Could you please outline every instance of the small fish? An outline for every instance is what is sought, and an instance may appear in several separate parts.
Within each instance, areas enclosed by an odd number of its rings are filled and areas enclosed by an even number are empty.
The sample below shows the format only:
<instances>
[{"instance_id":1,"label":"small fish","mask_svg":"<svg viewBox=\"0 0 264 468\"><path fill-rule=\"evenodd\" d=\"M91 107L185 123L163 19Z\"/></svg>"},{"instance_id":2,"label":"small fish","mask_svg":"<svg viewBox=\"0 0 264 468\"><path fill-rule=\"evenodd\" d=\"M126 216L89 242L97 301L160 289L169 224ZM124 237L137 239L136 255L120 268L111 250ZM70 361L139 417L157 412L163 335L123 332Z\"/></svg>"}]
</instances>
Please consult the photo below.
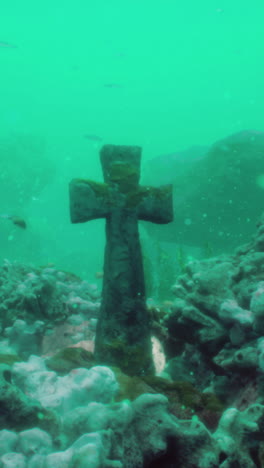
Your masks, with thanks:
<instances>
[{"instance_id":1,"label":"small fish","mask_svg":"<svg viewBox=\"0 0 264 468\"><path fill-rule=\"evenodd\" d=\"M104 87L109 88L122 88L122 85L121 85L117 83L108 83L104 84Z\"/></svg>"},{"instance_id":2,"label":"small fish","mask_svg":"<svg viewBox=\"0 0 264 468\"><path fill-rule=\"evenodd\" d=\"M11 217L13 218L9 218L12 220L13 224L14 224L23 229L26 229L27 226L25 220L19 217L15 216Z\"/></svg>"},{"instance_id":3,"label":"small fish","mask_svg":"<svg viewBox=\"0 0 264 468\"><path fill-rule=\"evenodd\" d=\"M0 217L4 219L8 219L12 221L15 225L23 229L26 229L27 226L25 220L22 218L18 216L16 216L5 214L1 214Z\"/></svg>"},{"instance_id":4,"label":"small fish","mask_svg":"<svg viewBox=\"0 0 264 468\"><path fill-rule=\"evenodd\" d=\"M116 53L116 57L121 58L121 59L126 57L126 54L124 52L120 51Z\"/></svg>"},{"instance_id":5,"label":"small fish","mask_svg":"<svg viewBox=\"0 0 264 468\"><path fill-rule=\"evenodd\" d=\"M0 42L0 48L17 48L17 47L16 45L1 41Z\"/></svg>"},{"instance_id":6,"label":"small fish","mask_svg":"<svg viewBox=\"0 0 264 468\"><path fill-rule=\"evenodd\" d=\"M94 134L86 134L85 133L84 138L89 140L91 141L98 142L102 142L103 140L104 139L99 136Z\"/></svg>"}]
</instances>

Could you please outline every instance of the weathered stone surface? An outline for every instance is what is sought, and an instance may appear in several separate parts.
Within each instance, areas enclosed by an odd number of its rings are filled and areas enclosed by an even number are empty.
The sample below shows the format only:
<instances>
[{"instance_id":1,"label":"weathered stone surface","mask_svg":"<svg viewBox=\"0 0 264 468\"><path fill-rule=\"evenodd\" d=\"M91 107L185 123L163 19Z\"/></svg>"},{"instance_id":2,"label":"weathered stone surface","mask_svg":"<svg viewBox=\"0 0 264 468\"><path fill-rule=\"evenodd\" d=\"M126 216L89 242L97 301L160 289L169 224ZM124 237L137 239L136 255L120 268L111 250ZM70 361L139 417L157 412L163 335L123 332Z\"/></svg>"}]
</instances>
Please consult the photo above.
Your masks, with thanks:
<instances>
[{"instance_id":1,"label":"weathered stone surface","mask_svg":"<svg viewBox=\"0 0 264 468\"><path fill-rule=\"evenodd\" d=\"M145 302L145 286L141 250L138 231L138 219L161 224L171 222L173 217L172 202L172 186L168 185L158 188L139 186L141 150L139 147L131 147L107 145L102 148L100 155L105 183L96 183L90 180L74 179L70 185L70 207L71 219L72 223L83 222L98 218L106 218L106 240L102 304L97 328L95 348L96 359L104 363L117 365L127 373L132 374L151 371L152 367L150 332L150 324Z\"/></svg>"}]
</instances>

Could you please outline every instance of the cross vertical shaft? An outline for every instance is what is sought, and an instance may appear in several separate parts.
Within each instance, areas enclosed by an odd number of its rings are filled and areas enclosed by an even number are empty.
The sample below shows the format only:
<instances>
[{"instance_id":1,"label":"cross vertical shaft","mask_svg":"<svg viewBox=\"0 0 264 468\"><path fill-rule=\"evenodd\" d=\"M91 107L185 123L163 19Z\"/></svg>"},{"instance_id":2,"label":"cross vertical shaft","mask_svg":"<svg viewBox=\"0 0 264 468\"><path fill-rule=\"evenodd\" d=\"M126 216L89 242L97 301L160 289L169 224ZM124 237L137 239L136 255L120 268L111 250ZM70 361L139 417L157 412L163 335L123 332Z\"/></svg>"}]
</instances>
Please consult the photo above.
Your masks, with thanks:
<instances>
[{"instance_id":1,"label":"cross vertical shaft","mask_svg":"<svg viewBox=\"0 0 264 468\"><path fill-rule=\"evenodd\" d=\"M95 355L98 361L108 365L117 365L125 372L132 375L151 372L153 368L151 348L150 321L145 301L145 287L142 257L138 229L138 219L161 223L167 223L173 220L172 199L172 185L159 188L139 186L141 151L140 147L133 147L105 145L102 149L100 154L105 183L99 184L89 180L75 179L70 183L70 209L72 222L84 222L92 219L101 218L106 218L106 241L104 265L104 274L101 309L96 332Z\"/></svg>"}]
</instances>

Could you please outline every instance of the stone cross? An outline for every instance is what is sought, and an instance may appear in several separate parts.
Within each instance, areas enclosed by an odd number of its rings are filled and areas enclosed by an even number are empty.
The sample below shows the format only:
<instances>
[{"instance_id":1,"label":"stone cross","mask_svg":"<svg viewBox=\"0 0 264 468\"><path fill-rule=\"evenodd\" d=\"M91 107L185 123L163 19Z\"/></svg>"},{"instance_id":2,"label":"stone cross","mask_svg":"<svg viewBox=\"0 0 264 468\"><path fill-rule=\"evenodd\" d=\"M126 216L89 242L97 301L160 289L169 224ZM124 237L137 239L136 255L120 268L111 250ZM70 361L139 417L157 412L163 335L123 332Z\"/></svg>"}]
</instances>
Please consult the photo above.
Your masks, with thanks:
<instances>
[{"instance_id":1,"label":"stone cross","mask_svg":"<svg viewBox=\"0 0 264 468\"><path fill-rule=\"evenodd\" d=\"M138 229L138 219L160 224L172 222L173 218L172 185L168 185L157 188L139 185L141 152L141 148L134 146L124 146L106 145L101 148L100 156L105 183L99 183L84 179L73 179L70 183L70 214L72 223L79 223L100 218L106 218L106 242L104 262L104 273L101 308L96 332L95 347L95 357L101 364L119 366L126 373L132 375L148 373L153 370L151 339L150 319L145 302L145 288L142 257Z\"/></svg>"}]
</instances>

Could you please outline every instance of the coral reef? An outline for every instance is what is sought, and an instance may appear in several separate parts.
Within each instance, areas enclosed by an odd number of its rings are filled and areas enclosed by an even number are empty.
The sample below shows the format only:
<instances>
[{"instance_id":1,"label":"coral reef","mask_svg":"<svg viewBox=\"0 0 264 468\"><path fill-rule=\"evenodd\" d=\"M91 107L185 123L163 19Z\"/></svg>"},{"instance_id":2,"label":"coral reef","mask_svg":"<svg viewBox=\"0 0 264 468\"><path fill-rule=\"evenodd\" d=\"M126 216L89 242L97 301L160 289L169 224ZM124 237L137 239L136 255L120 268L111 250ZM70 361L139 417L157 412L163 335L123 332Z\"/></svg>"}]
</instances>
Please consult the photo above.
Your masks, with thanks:
<instances>
[{"instance_id":1,"label":"coral reef","mask_svg":"<svg viewBox=\"0 0 264 468\"><path fill-rule=\"evenodd\" d=\"M179 362L185 375L192 374L192 381L203 391L209 388L227 403L231 405L234 392L241 394L253 384L260 389L250 394L258 394L258 402L263 402L262 394L263 366L264 354L263 339L264 299L263 265L264 253L264 217L259 222L257 232L250 243L237 249L234 254L229 256L225 255L201 261L192 261L187 264L185 274L179 276L172 289L176 298L169 313L164 318L163 325L167 327L170 338L164 344L171 359L167 366L166 372L173 378L178 374Z\"/></svg>"},{"instance_id":2,"label":"coral reef","mask_svg":"<svg viewBox=\"0 0 264 468\"><path fill-rule=\"evenodd\" d=\"M0 433L0 462L2 467L37 467L50 468L56 465L62 468L80 468L88 466L92 468L133 468L161 466L167 468L174 466L181 468L209 468L218 467L225 468L234 466L255 467L253 459L257 459L260 442L264 441L263 427L264 421L264 406L259 404L250 405L246 410L240 411L235 408L229 408L223 414L216 430L210 432L197 416L182 420L171 414L167 397L158 393L145 393L137 397L134 401L126 400L119 403L113 402L118 390L118 384L113 371L106 367L96 366L89 370L80 368L72 371L64 377L57 377L55 373L47 370L43 358L31 357L28 362L14 364L10 372L13 395L17 405L12 405L12 412L20 413L27 400L31 413L25 413L24 418L31 427L18 430L18 420L10 421ZM39 419L39 425L35 419L28 420L35 414Z\"/></svg>"},{"instance_id":3,"label":"coral reef","mask_svg":"<svg viewBox=\"0 0 264 468\"><path fill-rule=\"evenodd\" d=\"M28 265L12 263L6 260L0 269L0 328L2 336L6 338L6 342L0 341L0 353L3 348L6 354L8 348L23 358L27 358L32 354L52 354L64 347L83 341L92 340L94 336L95 325L100 305L100 293L97 286L81 280L72 274L57 270L52 266L37 268Z\"/></svg>"},{"instance_id":4,"label":"coral reef","mask_svg":"<svg viewBox=\"0 0 264 468\"><path fill-rule=\"evenodd\" d=\"M28 266L5 263L1 270L1 323L2 329L0 341L0 468L85 468L173 468L264 468L264 337L263 330L264 308L264 216L258 224L256 233L251 242L237 249L233 254L188 263L172 287L175 300L159 312L152 303L150 313L157 323L152 328L162 342L168 363L158 376L139 375L129 376L116 367L109 368L97 364L89 348L93 342L100 294L94 287L69 274L48 267L36 269Z\"/></svg>"}]
</instances>

